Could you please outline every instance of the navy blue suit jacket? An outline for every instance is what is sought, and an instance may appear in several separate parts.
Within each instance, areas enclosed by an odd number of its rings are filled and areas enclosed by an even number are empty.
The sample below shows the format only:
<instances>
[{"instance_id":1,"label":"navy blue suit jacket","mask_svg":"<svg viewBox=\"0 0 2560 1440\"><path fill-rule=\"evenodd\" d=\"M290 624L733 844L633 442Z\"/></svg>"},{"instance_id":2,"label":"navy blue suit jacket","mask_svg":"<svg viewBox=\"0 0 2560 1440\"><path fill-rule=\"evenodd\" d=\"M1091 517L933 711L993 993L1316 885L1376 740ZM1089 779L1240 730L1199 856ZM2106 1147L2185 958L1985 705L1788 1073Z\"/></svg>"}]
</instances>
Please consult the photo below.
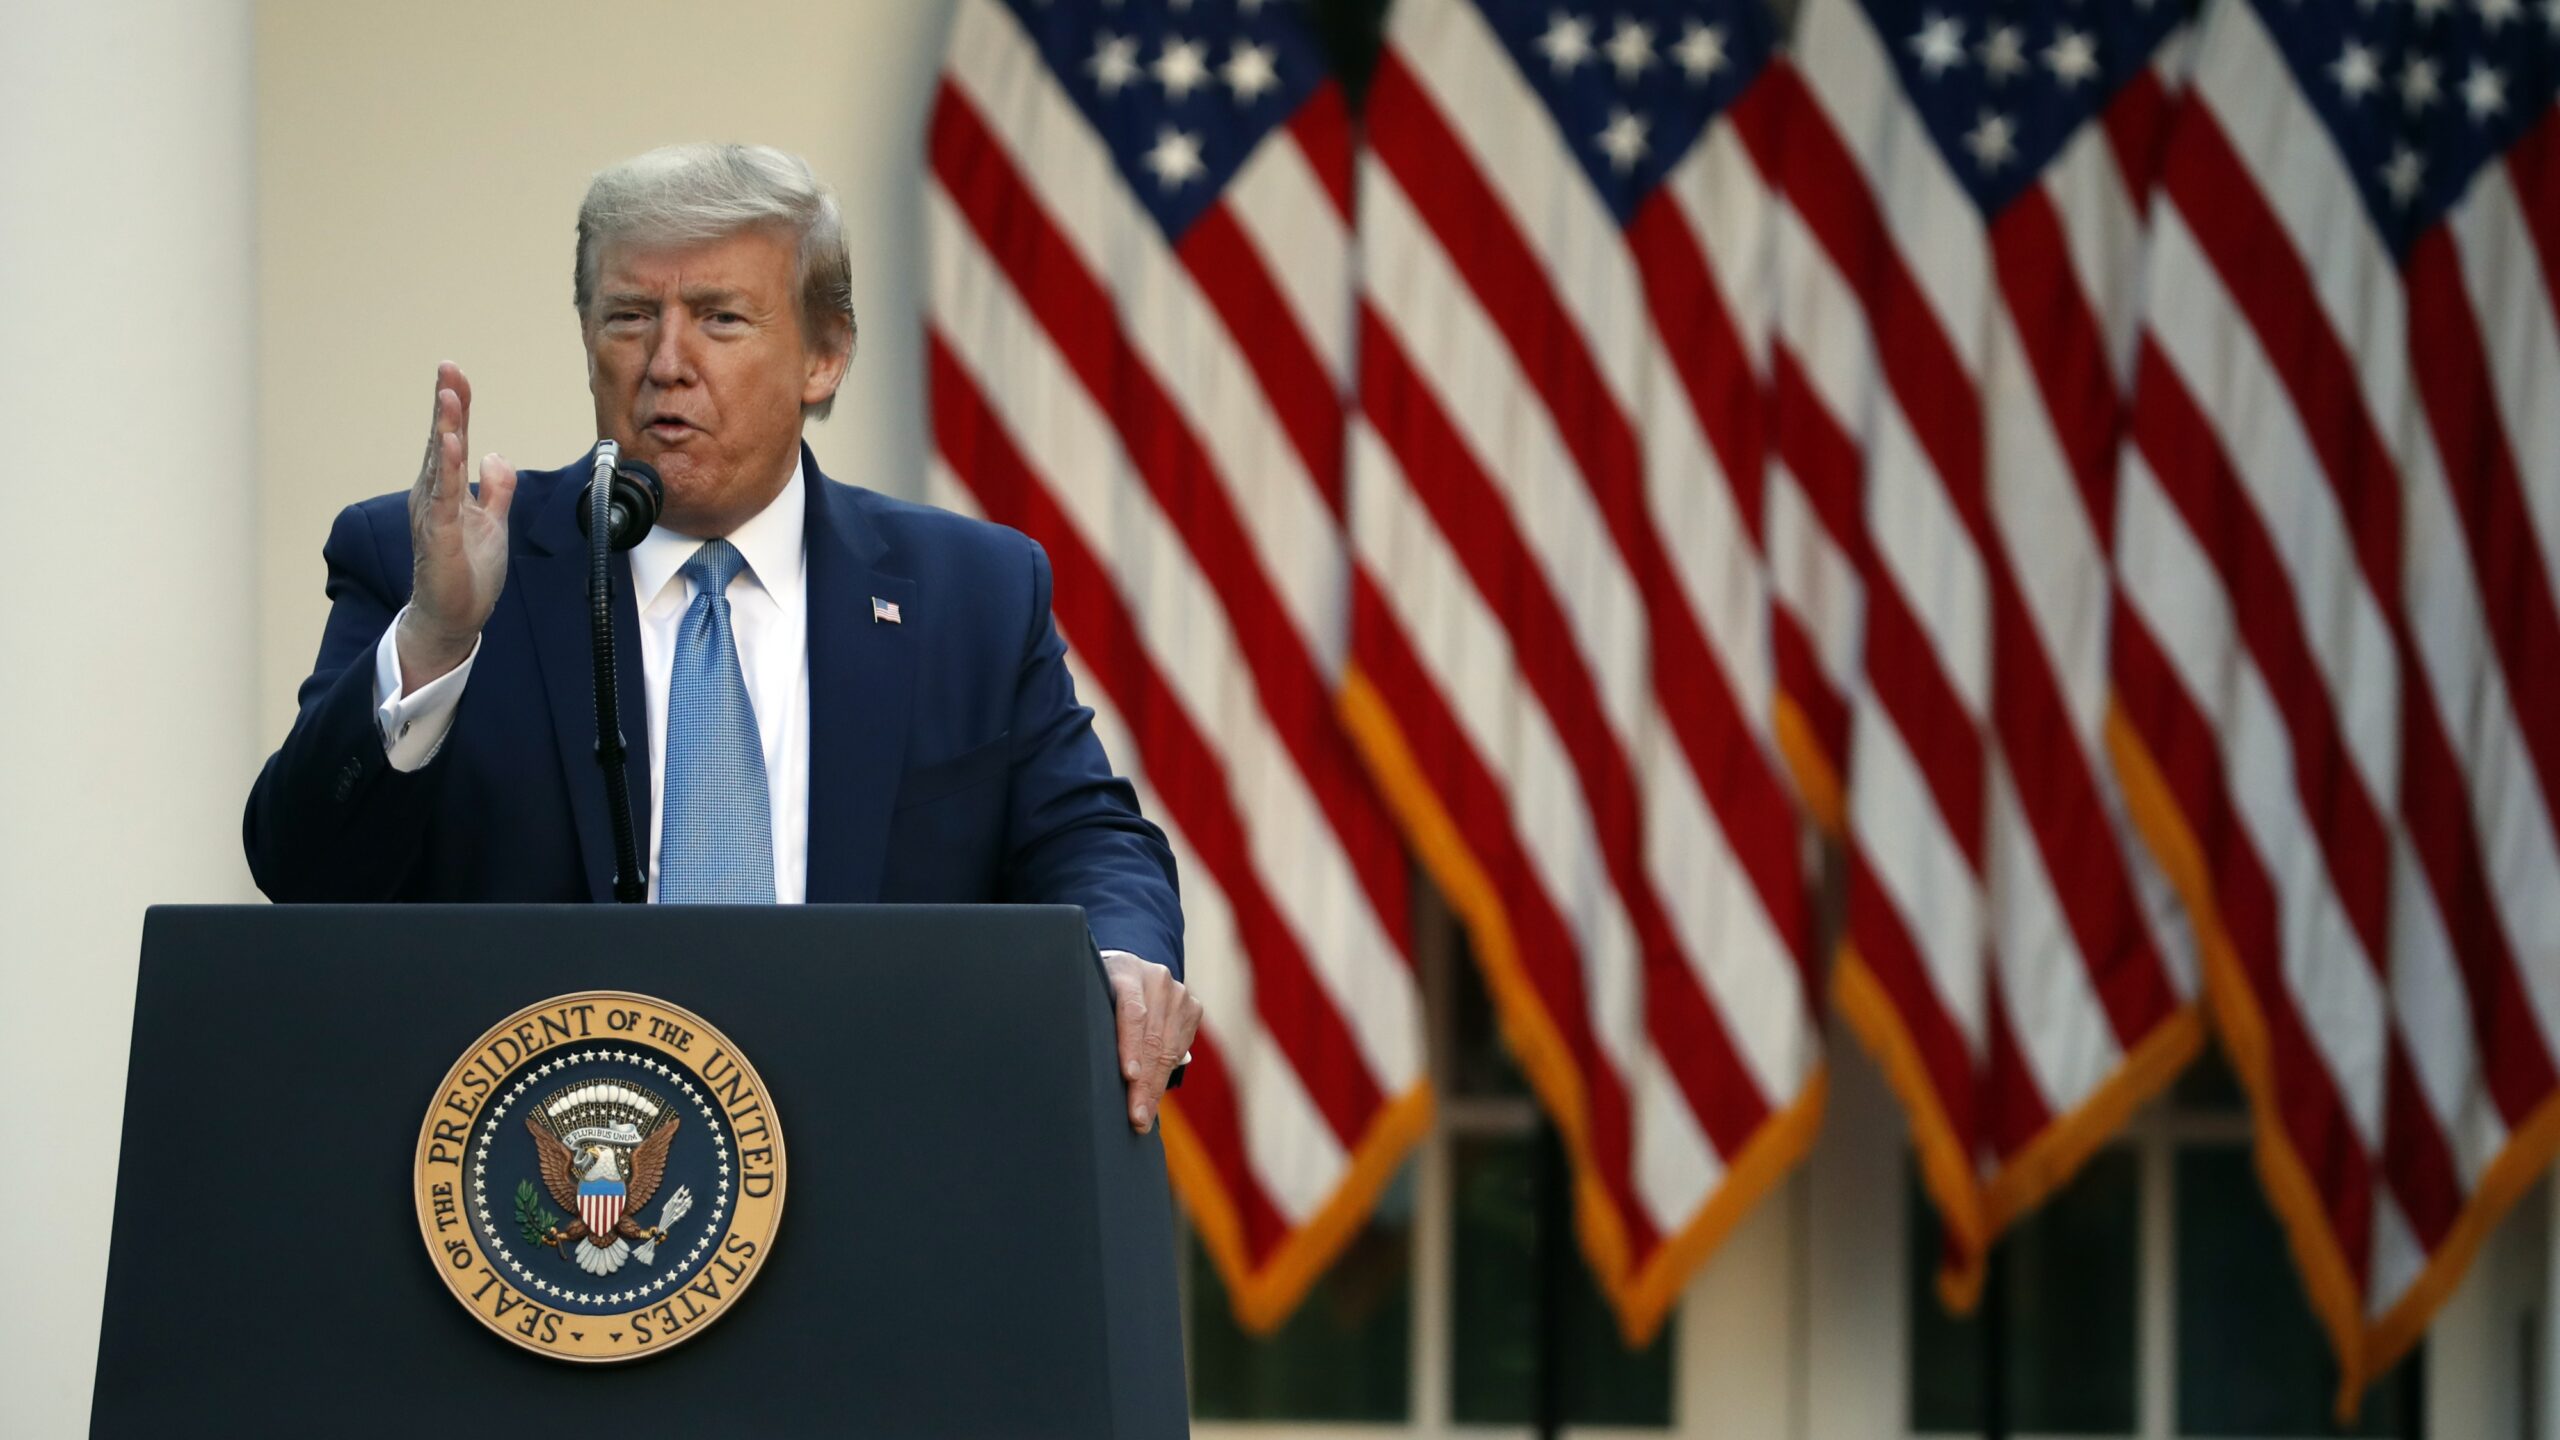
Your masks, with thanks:
<instances>
[{"instance_id":1,"label":"navy blue suit jacket","mask_svg":"<svg viewBox=\"0 0 2560 1440\"><path fill-rule=\"evenodd\" d=\"M1074 689L1050 612L1051 575L1044 552L1019 532L827 480L805 448L810 751L807 899L812 902L1070 903L1083 905L1097 943L1182 970L1182 929L1172 855L1125 781L1115 777ZM406 493L366 500L341 512L324 550L332 608L292 731L254 782L243 825L248 862L259 885L275 901L607 901L613 849L602 776L595 760L584 538L575 521L585 462L562 471L523 473L510 517L510 569L442 749L416 773L392 770L374 722L374 650L411 590ZM627 564L611 566L629 785L645 857L650 771L635 610ZM874 597L899 606L901 624L873 620Z\"/></svg>"}]
</instances>

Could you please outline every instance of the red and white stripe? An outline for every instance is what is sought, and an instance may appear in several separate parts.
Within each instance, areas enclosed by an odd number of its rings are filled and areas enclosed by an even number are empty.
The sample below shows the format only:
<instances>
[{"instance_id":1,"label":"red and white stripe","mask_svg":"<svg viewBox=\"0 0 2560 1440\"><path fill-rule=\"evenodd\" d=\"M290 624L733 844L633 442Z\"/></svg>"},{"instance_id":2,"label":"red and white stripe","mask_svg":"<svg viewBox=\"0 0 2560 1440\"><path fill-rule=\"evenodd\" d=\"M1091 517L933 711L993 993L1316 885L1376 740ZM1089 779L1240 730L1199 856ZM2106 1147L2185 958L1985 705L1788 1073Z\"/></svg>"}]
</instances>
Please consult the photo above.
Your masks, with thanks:
<instances>
[{"instance_id":1,"label":"red and white stripe","mask_svg":"<svg viewBox=\"0 0 2560 1440\"><path fill-rule=\"evenodd\" d=\"M1770 601L1759 556L1759 294L1768 194L1729 120L1718 120L1623 233L1482 14L1463 0L1398 0L1368 98L1358 200L1363 244L1359 403L1351 440L1351 527L1356 555L1349 714L1409 832L1468 926L1513 1044L1572 1152L1585 1248L1630 1337L1650 1335L1700 1258L1810 1141L1821 1087L1800 832L1771 747Z\"/></svg>"},{"instance_id":2,"label":"red and white stripe","mask_svg":"<svg viewBox=\"0 0 2560 1440\"><path fill-rule=\"evenodd\" d=\"M2271 37L2246 3L2211 10L2194 83L2163 171L2115 553L2124 601L2113 657L2126 719L2125 771L2146 829L2198 915L2211 997L2257 1112L2261 1164L2312 1295L2342 1359L2344 1406L2413 1343L2489 1228L2560 1148L2560 833L2560 629L2552 575L2560 550L2560 438L2546 412L2560 374L2553 268L2560 263L2560 111L2548 112L2397 265Z\"/></svg>"},{"instance_id":3,"label":"red and white stripe","mask_svg":"<svg viewBox=\"0 0 2560 1440\"><path fill-rule=\"evenodd\" d=\"M1840 816L1849 861L1848 911L1834 994L1902 1095L1950 1245L1941 1293L1961 1307L1977 1293L1985 1247L2006 1223L2051 1191L2200 1045L2192 956L2168 888L2131 838L2106 752L2116 447L2147 183L2167 120L2170 61L2157 58L2072 136L2031 186L1986 221L1932 140L1887 51L1908 37L1880 35L1855 0L1807 0L1791 72L1772 73L1773 123L1745 133L1783 184L1773 356L1772 565L1784 614L1805 640L1783 680L1823 753L1799 768L1819 812L1825 772L1846 777Z\"/></svg>"},{"instance_id":4,"label":"red and white stripe","mask_svg":"<svg viewBox=\"0 0 2560 1440\"><path fill-rule=\"evenodd\" d=\"M1146 812L1172 837L1183 880L1188 981L1209 1012L1186 1082L1164 1107L1169 1158L1182 1194L1246 1325L1276 1326L1347 1238L1428 1121L1419 991L1406 939L1407 885L1402 842L1335 714L1350 570L1340 511L1343 419L1351 350L1350 131L1339 89L1327 83L1261 145L1177 247L1168 243L1030 39L996 0L962 0L928 142L929 380L937 454L932 499L1021 529L1045 545L1055 571L1054 610L1116 766L1139 783Z\"/></svg>"}]
</instances>

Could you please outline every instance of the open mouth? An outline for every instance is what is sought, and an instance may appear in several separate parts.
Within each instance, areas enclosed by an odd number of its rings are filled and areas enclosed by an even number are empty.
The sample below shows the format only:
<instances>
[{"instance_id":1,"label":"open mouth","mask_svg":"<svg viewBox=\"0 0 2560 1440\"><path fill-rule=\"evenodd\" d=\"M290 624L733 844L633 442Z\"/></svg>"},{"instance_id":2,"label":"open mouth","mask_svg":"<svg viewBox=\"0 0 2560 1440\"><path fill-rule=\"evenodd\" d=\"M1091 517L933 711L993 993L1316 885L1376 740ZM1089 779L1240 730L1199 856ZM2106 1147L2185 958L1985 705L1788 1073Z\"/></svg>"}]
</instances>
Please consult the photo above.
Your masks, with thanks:
<instances>
[{"instance_id":1,"label":"open mouth","mask_svg":"<svg viewBox=\"0 0 2560 1440\"><path fill-rule=\"evenodd\" d=\"M667 415L658 415L650 418L643 427L650 436L662 443L669 444L681 443L684 438L697 431L697 427L678 417Z\"/></svg>"}]
</instances>

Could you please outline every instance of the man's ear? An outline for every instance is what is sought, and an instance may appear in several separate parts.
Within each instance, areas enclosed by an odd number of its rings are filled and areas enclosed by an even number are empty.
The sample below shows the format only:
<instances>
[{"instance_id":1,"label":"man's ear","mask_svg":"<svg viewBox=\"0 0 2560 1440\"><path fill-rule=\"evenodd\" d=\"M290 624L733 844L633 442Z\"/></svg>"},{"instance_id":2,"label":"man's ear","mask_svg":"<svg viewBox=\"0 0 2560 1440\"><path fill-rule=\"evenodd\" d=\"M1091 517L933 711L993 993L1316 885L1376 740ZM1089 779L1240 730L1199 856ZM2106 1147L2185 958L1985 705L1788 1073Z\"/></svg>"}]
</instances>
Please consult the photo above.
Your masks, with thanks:
<instances>
[{"instance_id":1,"label":"man's ear","mask_svg":"<svg viewBox=\"0 0 2560 1440\"><path fill-rule=\"evenodd\" d=\"M850 321L840 321L831 326L823 344L812 349L804 381L803 406L824 403L837 392L848 370L855 346L855 332Z\"/></svg>"}]
</instances>

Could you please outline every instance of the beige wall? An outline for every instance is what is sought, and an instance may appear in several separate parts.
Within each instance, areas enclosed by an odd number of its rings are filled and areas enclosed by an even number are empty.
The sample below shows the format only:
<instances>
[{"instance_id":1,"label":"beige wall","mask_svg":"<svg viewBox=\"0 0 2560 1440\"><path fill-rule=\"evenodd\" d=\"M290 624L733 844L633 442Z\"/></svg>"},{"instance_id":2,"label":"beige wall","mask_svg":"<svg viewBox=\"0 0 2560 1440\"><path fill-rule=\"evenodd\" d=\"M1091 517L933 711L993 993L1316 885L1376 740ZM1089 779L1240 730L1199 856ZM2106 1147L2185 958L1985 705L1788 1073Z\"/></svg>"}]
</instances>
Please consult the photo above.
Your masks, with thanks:
<instances>
[{"instance_id":1,"label":"beige wall","mask_svg":"<svg viewBox=\"0 0 2560 1440\"><path fill-rule=\"evenodd\" d=\"M920 492L923 450L917 309L921 135L947 16L940 0L695 4L658 0L534 4L465 0L422 6L270 0L258 6L261 515L259 733L266 745L283 735L326 614L318 549L339 506L408 484L423 444L436 362L457 361L474 383L473 453L495 450L529 469L559 466L585 450L594 432L569 292L575 204L595 169L659 143L697 139L761 141L799 152L838 190L847 218L863 344L834 416L811 433L821 461L834 477L905 494Z\"/></svg>"}]
</instances>

